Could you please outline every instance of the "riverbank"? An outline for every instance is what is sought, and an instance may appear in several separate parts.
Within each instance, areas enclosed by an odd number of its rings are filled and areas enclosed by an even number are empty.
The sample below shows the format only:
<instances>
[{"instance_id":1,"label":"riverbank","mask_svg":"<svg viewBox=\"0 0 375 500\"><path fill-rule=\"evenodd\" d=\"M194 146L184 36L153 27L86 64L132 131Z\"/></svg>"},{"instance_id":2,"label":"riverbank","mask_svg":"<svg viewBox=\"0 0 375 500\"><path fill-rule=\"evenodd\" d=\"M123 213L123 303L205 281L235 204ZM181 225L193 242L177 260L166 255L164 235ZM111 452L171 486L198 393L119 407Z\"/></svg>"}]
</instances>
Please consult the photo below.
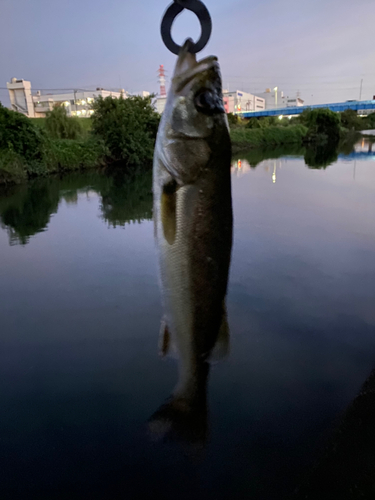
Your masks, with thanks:
<instances>
[{"instance_id":1,"label":"riverbank","mask_svg":"<svg viewBox=\"0 0 375 500\"><path fill-rule=\"evenodd\" d=\"M232 142L232 151L234 154L240 151L255 148L261 148L267 146L273 147L283 145L292 144L301 145L308 132L308 128L302 125L292 125L288 127L270 126L266 128L250 128L242 127L232 129L230 133Z\"/></svg>"},{"instance_id":2,"label":"riverbank","mask_svg":"<svg viewBox=\"0 0 375 500\"><path fill-rule=\"evenodd\" d=\"M92 138L86 140L52 139L45 141L39 158L28 159L11 149L0 151L0 184L19 184L25 182L30 178L37 176L46 176L51 174L62 173L101 167L106 166L106 149L102 143Z\"/></svg>"},{"instance_id":3,"label":"riverbank","mask_svg":"<svg viewBox=\"0 0 375 500\"><path fill-rule=\"evenodd\" d=\"M26 182L30 178L90 169L116 164L129 171L134 167L146 171L151 169L154 145L160 116L154 111L149 98L134 97L130 99L99 99L95 104L96 111L90 119L67 118L65 108L56 108L44 119L31 119L0 106L0 184L18 184ZM306 164L327 166L334 159L339 142L348 142L349 146L353 143L352 137L359 133L343 127L340 116L328 110L323 109L303 113L300 117L290 120L252 119L247 122L234 122L231 126L232 153L236 154L242 151L271 149L291 145L299 147L306 147Z\"/></svg>"},{"instance_id":4,"label":"riverbank","mask_svg":"<svg viewBox=\"0 0 375 500\"><path fill-rule=\"evenodd\" d=\"M128 99L100 98L92 105L96 113L89 119L80 119L67 116L65 108L59 107L49 112L45 119L30 119L21 114L0 106L0 184L20 184L34 177L102 167L115 164L121 166L121 170L132 171L138 169L146 171L151 169L154 145L160 117L153 108L150 97L134 96Z\"/></svg>"}]
</instances>

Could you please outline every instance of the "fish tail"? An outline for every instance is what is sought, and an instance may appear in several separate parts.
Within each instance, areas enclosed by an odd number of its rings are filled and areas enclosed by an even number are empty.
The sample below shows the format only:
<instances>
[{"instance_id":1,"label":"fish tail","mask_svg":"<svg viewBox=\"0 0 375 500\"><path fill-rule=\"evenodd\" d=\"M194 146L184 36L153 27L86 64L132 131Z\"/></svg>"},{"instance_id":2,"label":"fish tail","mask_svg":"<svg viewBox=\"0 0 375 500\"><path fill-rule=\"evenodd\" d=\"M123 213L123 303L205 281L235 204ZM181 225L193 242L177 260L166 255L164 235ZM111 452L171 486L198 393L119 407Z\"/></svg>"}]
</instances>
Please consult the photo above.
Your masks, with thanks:
<instances>
[{"instance_id":1,"label":"fish tail","mask_svg":"<svg viewBox=\"0 0 375 500\"><path fill-rule=\"evenodd\" d=\"M148 429L153 440L158 441L165 440L189 442L190 443L204 443L206 439L207 429L207 411L206 404L202 405L195 404L195 402L180 396L172 396L151 416L148 422Z\"/></svg>"},{"instance_id":2,"label":"fish tail","mask_svg":"<svg viewBox=\"0 0 375 500\"><path fill-rule=\"evenodd\" d=\"M156 441L166 440L171 441L179 441L191 443L202 444L206 441L207 433L207 393L206 389L208 372L209 368L207 363L204 363L204 375L200 378L199 383L195 385L195 389L190 388L184 391L180 390L168 398L151 417L148 422L148 428L152 439Z\"/></svg>"}]
</instances>

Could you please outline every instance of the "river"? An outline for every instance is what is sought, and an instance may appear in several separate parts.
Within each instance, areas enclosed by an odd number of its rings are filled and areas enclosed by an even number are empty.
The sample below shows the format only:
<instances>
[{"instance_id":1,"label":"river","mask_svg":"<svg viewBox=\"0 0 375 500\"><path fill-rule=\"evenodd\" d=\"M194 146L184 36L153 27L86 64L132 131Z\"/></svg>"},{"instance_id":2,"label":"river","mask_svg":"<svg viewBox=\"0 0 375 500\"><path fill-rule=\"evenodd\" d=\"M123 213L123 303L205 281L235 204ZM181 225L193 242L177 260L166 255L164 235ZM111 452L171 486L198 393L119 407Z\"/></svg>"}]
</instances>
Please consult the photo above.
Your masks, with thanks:
<instances>
[{"instance_id":1,"label":"river","mask_svg":"<svg viewBox=\"0 0 375 500\"><path fill-rule=\"evenodd\" d=\"M209 382L209 440L204 448L193 451L185 444L152 442L146 431L146 421L170 393L177 378L176 361L158 358L158 333L162 313L153 236L151 178L147 173L127 178L92 172L35 180L0 192L0 495L1 499L166 498L226 499L231 498L281 499L289 496L318 458L344 409L351 403L375 364L375 162L364 141L356 146L357 155L343 156L324 168L308 168L300 151L239 154L233 161L234 244L227 303L231 336L230 358L213 366ZM305 159L314 167L318 161Z\"/></svg>"}]
</instances>

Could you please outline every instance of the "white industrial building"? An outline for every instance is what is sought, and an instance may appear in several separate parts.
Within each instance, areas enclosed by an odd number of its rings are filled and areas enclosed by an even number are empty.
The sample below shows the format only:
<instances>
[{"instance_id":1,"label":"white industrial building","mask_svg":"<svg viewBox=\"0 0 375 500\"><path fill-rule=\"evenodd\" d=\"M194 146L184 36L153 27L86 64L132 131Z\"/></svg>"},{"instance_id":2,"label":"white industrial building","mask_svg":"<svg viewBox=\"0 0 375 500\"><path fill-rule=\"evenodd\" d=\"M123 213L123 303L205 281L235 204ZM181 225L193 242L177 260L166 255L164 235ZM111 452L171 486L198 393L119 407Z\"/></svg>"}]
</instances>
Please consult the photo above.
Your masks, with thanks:
<instances>
[{"instance_id":1,"label":"white industrial building","mask_svg":"<svg viewBox=\"0 0 375 500\"><path fill-rule=\"evenodd\" d=\"M288 107L303 106L304 102L299 96L293 97L285 96L283 91L280 91L277 86L273 89L268 88L265 92L259 95L264 99L265 103L265 109L275 109Z\"/></svg>"},{"instance_id":2,"label":"white industrial building","mask_svg":"<svg viewBox=\"0 0 375 500\"><path fill-rule=\"evenodd\" d=\"M265 109L265 99L239 90L231 92L227 90L223 90L223 100L224 108L226 113L231 113L245 111L259 111ZM167 98L164 96L159 96L156 100L155 105L157 112L161 114L164 110Z\"/></svg>"},{"instance_id":3,"label":"white industrial building","mask_svg":"<svg viewBox=\"0 0 375 500\"><path fill-rule=\"evenodd\" d=\"M156 111L160 114L162 114L165 108L167 97L165 96L159 96L156 98L155 105Z\"/></svg>"},{"instance_id":4,"label":"white industrial building","mask_svg":"<svg viewBox=\"0 0 375 500\"><path fill-rule=\"evenodd\" d=\"M65 106L67 111L68 116L89 117L93 112L91 105L95 99L100 96L104 98L110 96L118 99L122 94L126 99L130 94L123 89L116 91L111 91L99 88L93 91L87 90L74 90L59 94L42 94L40 90L32 94L31 87L31 83L22 79L12 78L11 82L7 84L11 105L13 110L20 112L31 118L38 117L45 117L47 112L52 110L56 106ZM151 94L144 91L138 94L145 98Z\"/></svg>"},{"instance_id":5,"label":"white industrial building","mask_svg":"<svg viewBox=\"0 0 375 500\"><path fill-rule=\"evenodd\" d=\"M223 100L224 106L226 113L230 113L248 111L260 111L265 109L265 99L261 97L245 92L237 90L233 91L223 90Z\"/></svg>"}]
</instances>

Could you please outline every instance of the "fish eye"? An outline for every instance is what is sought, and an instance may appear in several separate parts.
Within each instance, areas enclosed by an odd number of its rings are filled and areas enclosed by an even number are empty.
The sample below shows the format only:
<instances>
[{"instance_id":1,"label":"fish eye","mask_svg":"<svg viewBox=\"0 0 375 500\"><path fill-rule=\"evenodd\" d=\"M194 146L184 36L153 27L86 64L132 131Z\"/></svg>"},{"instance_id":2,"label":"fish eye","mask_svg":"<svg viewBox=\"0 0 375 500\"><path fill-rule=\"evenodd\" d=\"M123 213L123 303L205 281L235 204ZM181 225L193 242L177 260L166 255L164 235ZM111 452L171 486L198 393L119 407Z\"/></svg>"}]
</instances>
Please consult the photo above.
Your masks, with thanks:
<instances>
[{"instance_id":1,"label":"fish eye","mask_svg":"<svg viewBox=\"0 0 375 500\"><path fill-rule=\"evenodd\" d=\"M201 91L196 94L194 100L197 110L205 114L213 114L221 111L221 106L218 106L218 102L216 96L211 91L206 89L206 90Z\"/></svg>"}]
</instances>

